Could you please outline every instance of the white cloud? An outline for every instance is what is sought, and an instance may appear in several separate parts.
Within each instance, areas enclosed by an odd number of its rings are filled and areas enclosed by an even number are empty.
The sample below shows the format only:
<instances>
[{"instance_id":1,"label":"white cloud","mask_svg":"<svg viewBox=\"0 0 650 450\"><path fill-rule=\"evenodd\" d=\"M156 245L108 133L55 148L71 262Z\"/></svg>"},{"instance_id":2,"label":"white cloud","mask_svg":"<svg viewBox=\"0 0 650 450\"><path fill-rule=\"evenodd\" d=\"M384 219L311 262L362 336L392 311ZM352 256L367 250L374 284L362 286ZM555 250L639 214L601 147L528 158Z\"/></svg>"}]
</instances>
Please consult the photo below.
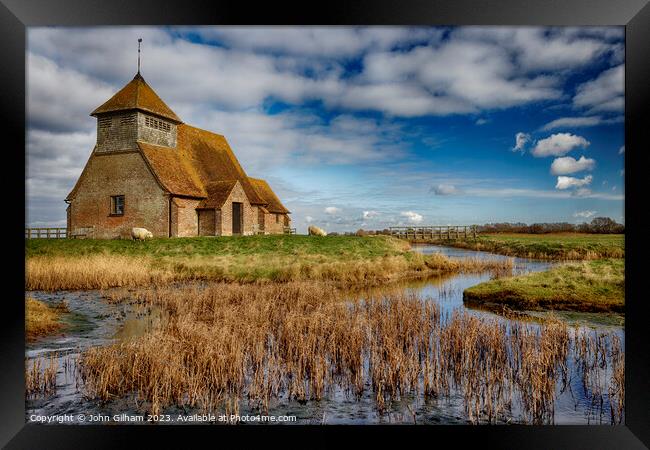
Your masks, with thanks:
<instances>
[{"instance_id":1,"label":"white cloud","mask_svg":"<svg viewBox=\"0 0 650 450\"><path fill-rule=\"evenodd\" d=\"M579 127L594 126L602 123L602 118L599 116L592 116L590 117L565 117L553 120L542 127L542 130L549 130L559 128L572 128Z\"/></svg>"},{"instance_id":2,"label":"white cloud","mask_svg":"<svg viewBox=\"0 0 650 450\"><path fill-rule=\"evenodd\" d=\"M400 128L382 119L365 119L347 115L337 116L328 121L314 114L303 112L286 112L270 115L257 110L241 112L196 109L196 111L184 115L185 121L192 124L226 136L242 164L252 173L262 174L268 170L269 165L279 166L286 165L290 161L309 165L326 164L350 164L375 162L398 159L405 155L406 149L400 133Z\"/></svg>"},{"instance_id":3,"label":"white cloud","mask_svg":"<svg viewBox=\"0 0 650 450\"><path fill-rule=\"evenodd\" d=\"M466 190L466 194L470 196L494 198L511 198L515 197L526 198L540 198L569 199L575 197L575 194L571 192L560 192L553 190L543 190L514 188L475 188ZM614 195L602 193L594 193L590 192L588 196L590 198L606 200L615 200L619 201L624 199L624 195Z\"/></svg>"},{"instance_id":4,"label":"white cloud","mask_svg":"<svg viewBox=\"0 0 650 450\"><path fill-rule=\"evenodd\" d=\"M342 211L340 210L342 209L333 206L329 206L324 209L324 211L326 214L333 215L337 214Z\"/></svg>"},{"instance_id":5,"label":"white cloud","mask_svg":"<svg viewBox=\"0 0 650 450\"><path fill-rule=\"evenodd\" d=\"M304 27L249 26L245 27L192 27L189 32L198 34L209 40L217 40L231 47L259 52L278 52L284 54L306 56L318 58L351 57L370 50L389 50L395 47L439 38L443 34L443 29L436 29L417 27L324 27L320 26Z\"/></svg>"},{"instance_id":6,"label":"white cloud","mask_svg":"<svg viewBox=\"0 0 650 450\"><path fill-rule=\"evenodd\" d=\"M481 126L479 125L483 125L489 122L489 120L484 118L480 118L476 120L475 124Z\"/></svg>"},{"instance_id":7,"label":"white cloud","mask_svg":"<svg viewBox=\"0 0 650 450\"><path fill-rule=\"evenodd\" d=\"M380 214L376 211L363 211L362 215L363 219L371 219L376 217Z\"/></svg>"},{"instance_id":8,"label":"white cloud","mask_svg":"<svg viewBox=\"0 0 650 450\"><path fill-rule=\"evenodd\" d=\"M305 222L310 223L315 219L311 216L307 215L306 217L305 215Z\"/></svg>"},{"instance_id":9,"label":"white cloud","mask_svg":"<svg viewBox=\"0 0 650 450\"><path fill-rule=\"evenodd\" d=\"M575 212L573 216L577 218L583 218L587 219L592 217L598 212L596 211L584 210L586 211L579 211Z\"/></svg>"},{"instance_id":10,"label":"white cloud","mask_svg":"<svg viewBox=\"0 0 650 450\"><path fill-rule=\"evenodd\" d=\"M59 132L64 131L95 130L95 119L89 116L90 112L111 97L114 93L110 86L98 80L71 69L61 67L51 60L40 56L28 53L27 94L28 122L31 127Z\"/></svg>"},{"instance_id":11,"label":"white cloud","mask_svg":"<svg viewBox=\"0 0 650 450\"><path fill-rule=\"evenodd\" d=\"M528 142L530 142L531 137L529 134L522 132L518 132L515 136L515 145L512 150L513 151L519 151L523 153Z\"/></svg>"},{"instance_id":12,"label":"white cloud","mask_svg":"<svg viewBox=\"0 0 650 450\"><path fill-rule=\"evenodd\" d=\"M622 111L624 107L624 64L618 66L604 71L595 79L582 84L577 89L573 101L574 107L587 108L591 111Z\"/></svg>"},{"instance_id":13,"label":"white cloud","mask_svg":"<svg viewBox=\"0 0 650 450\"><path fill-rule=\"evenodd\" d=\"M573 149L579 147L585 148L591 144L583 137L567 133L558 133L552 135L549 137L538 141L532 151L532 154L537 157L556 156L562 156L564 155Z\"/></svg>"},{"instance_id":14,"label":"white cloud","mask_svg":"<svg viewBox=\"0 0 650 450\"><path fill-rule=\"evenodd\" d=\"M407 218L409 222L414 223L418 223L422 222L423 218L423 216L422 215L412 211L404 211L406 212L401 212L400 215Z\"/></svg>"},{"instance_id":15,"label":"white cloud","mask_svg":"<svg viewBox=\"0 0 650 450\"><path fill-rule=\"evenodd\" d=\"M276 98L295 105L310 100L322 100L325 105L360 110L373 110L396 116L443 115L503 108L537 101L557 99L562 96L562 75L552 71L585 65L611 47L609 43L591 37L565 34L561 29L484 27L451 30L416 27L203 27L167 29L152 27L67 28L37 28L29 31L29 50L56 61L64 67L74 67L88 76L119 88L135 71L133 53L135 38L143 36L143 74L173 109L196 103L211 103L223 108L242 110L260 106L267 98ZM339 58L364 58L359 75L347 76ZM188 33L198 34L209 41L220 40L219 46L187 41Z\"/></svg>"},{"instance_id":16,"label":"white cloud","mask_svg":"<svg viewBox=\"0 0 650 450\"><path fill-rule=\"evenodd\" d=\"M443 196L456 195L462 193L456 186L449 184L439 184L439 185L432 187L431 190L436 195Z\"/></svg>"},{"instance_id":17,"label":"white cloud","mask_svg":"<svg viewBox=\"0 0 650 450\"><path fill-rule=\"evenodd\" d=\"M572 196L577 197L589 197L593 195L593 192L588 188L583 187L579 187L574 191L572 192Z\"/></svg>"},{"instance_id":18,"label":"white cloud","mask_svg":"<svg viewBox=\"0 0 650 450\"><path fill-rule=\"evenodd\" d=\"M586 170L593 170L596 164L596 160L582 156L577 160L572 157L568 156L566 157L556 158L551 165L551 174L556 175L564 175Z\"/></svg>"},{"instance_id":19,"label":"white cloud","mask_svg":"<svg viewBox=\"0 0 650 450\"><path fill-rule=\"evenodd\" d=\"M618 153L618 154L622 154L625 153L625 145L624 145L620 147Z\"/></svg>"},{"instance_id":20,"label":"white cloud","mask_svg":"<svg viewBox=\"0 0 650 450\"><path fill-rule=\"evenodd\" d=\"M581 179L565 176L558 176L557 180L556 189L564 190L571 188L578 188L586 186L590 184L593 178L590 174Z\"/></svg>"}]
</instances>

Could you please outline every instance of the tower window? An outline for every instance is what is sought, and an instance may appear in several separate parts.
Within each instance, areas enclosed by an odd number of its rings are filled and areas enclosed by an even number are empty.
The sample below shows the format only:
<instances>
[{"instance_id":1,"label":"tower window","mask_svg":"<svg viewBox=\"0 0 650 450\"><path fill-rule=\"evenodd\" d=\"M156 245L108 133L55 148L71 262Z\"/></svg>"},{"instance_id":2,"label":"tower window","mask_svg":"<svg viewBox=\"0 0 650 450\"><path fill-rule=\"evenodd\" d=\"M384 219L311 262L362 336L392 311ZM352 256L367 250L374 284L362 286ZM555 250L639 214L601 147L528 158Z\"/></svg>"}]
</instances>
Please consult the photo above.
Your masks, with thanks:
<instances>
[{"instance_id":1,"label":"tower window","mask_svg":"<svg viewBox=\"0 0 650 450\"><path fill-rule=\"evenodd\" d=\"M169 132L171 128L170 124L162 120L157 119L149 116L145 116L145 125L150 128L157 129L162 131Z\"/></svg>"},{"instance_id":2,"label":"tower window","mask_svg":"<svg viewBox=\"0 0 650 450\"><path fill-rule=\"evenodd\" d=\"M111 128L112 124L112 119L109 117L103 117L105 118L101 118L98 120L99 128L102 129L106 129Z\"/></svg>"},{"instance_id":3,"label":"tower window","mask_svg":"<svg viewBox=\"0 0 650 450\"><path fill-rule=\"evenodd\" d=\"M119 195L115 196L111 196L111 215L123 215L124 213L124 204L125 196L123 195Z\"/></svg>"},{"instance_id":4,"label":"tower window","mask_svg":"<svg viewBox=\"0 0 650 450\"><path fill-rule=\"evenodd\" d=\"M135 114L132 114L128 115L121 117L120 122L121 125L131 125L135 123L135 118L136 120Z\"/></svg>"}]
</instances>

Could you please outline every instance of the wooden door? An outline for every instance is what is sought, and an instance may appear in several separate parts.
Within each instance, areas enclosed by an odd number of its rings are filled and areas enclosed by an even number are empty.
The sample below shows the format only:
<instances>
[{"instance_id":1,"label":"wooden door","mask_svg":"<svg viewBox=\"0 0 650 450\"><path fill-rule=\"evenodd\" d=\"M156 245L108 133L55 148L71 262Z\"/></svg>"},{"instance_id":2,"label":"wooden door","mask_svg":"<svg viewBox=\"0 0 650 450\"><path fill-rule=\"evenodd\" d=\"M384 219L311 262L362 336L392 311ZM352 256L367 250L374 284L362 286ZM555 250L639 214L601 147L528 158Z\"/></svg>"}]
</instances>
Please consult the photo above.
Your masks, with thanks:
<instances>
[{"instance_id":1,"label":"wooden door","mask_svg":"<svg viewBox=\"0 0 650 450\"><path fill-rule=\"evenodd\" d=\"M243 210L242 203L233 202L232 205L233 209L232 214L232 234L242 234L243 224L243 213L242 215Z\"/></svg>"}]
</instances>

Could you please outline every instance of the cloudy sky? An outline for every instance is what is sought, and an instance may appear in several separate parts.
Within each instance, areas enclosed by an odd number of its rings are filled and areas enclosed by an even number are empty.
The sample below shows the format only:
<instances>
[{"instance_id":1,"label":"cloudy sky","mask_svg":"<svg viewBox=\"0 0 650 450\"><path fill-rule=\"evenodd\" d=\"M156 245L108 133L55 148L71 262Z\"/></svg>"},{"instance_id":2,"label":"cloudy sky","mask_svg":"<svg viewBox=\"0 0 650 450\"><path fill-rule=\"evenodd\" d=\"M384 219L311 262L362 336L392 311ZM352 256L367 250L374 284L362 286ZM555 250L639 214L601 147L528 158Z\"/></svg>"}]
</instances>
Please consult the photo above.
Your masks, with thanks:
<instances>
[{"instance_id":1,"label":"cloudy sky","mask_svg":"<svg viewBox=\"0 0 650 450\"><path fill-rule=\"evenodd\" d=\"M624 222L624 28L540 28L478 27L457 28L329 27L100 27L96 28L32 28L28 29L27 210L27 223L33 226L65 226L65 199L90 155L96 138L95 119L88 114L133 78L137 69L137 38L142 37L142 76L184 122L225 135L249 176L266 178L292 213L294 226L303 233L310 222L334 231L383 228L392 225L563 221L577 223L602 215Z\"/></svg>"}]
</instances>

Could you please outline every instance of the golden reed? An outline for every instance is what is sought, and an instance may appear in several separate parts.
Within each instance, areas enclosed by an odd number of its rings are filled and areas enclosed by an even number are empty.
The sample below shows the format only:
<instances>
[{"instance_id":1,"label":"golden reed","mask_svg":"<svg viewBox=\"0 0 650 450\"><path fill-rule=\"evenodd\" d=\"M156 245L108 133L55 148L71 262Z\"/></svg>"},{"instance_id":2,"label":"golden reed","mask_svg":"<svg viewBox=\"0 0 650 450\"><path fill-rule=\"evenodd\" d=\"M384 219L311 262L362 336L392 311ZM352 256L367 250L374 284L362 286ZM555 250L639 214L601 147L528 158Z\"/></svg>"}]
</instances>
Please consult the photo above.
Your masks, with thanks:
<instances>
[{"instance_id":1,"label":"golden reed","mask_svg":"<svg viewBox=\"0 0 650 450\"><path fill-rule=\"evenodd\" d=\"M441 399L459 392L463 396L466 416L472 423L508 421L512 416L514 402L521 404L522 420L531 423L552 423L556 384L567 383L567 357L573 339L578 346L592 346L593 336L573 337L565 323L551 319L540 325L483 318L459 311L443 316L437 302L408 293L373 294L363 300L349 300L332 283L294 282L282 284L239 285L230 283L191 284L173 287L154 287L129 294L144 305L160 307L168 316L145 335L126 341L85 351L77 364L77 373L86 396L106 401L135 392L143 407L156 414L172 404L209 411L237 411L242 401L267 412L272 400L282 396L302 402L324 398L335 389L342 389L350 398L359 398L370 388L379 413L389 410L393 401L412 394ZM622 394L618 384L612 383L611 399L617 414L622 413ZM620 369L622 352L619 345L616 355L606 353L605 363Z\"/></svg>"},{"instance_id":2,"label":"golden reed","mask_svg":"<svg viewBox=\"0 0 650 450\"><path fill-rule=\"evenodd\" d=\"M302 281L332 281L344 284L376 284L411 278L423 277L446 272L478 272L488 270L503 272L511 271L514 263L508 259L451 259L438 254L424 255L417 253L398 255L348 261L330 260L326 257L318 258L274 257L270 255L256 255L236 257L208 256L160 258L113 255L108 254L62 257L36 256L28 258L26 265L26 290L43 290L47 291L68 290L102 289L125 286L144 286L178 281L203 280L222 282L249 282L268 281L279 282Z\"/></svg>"}]
</instances>

